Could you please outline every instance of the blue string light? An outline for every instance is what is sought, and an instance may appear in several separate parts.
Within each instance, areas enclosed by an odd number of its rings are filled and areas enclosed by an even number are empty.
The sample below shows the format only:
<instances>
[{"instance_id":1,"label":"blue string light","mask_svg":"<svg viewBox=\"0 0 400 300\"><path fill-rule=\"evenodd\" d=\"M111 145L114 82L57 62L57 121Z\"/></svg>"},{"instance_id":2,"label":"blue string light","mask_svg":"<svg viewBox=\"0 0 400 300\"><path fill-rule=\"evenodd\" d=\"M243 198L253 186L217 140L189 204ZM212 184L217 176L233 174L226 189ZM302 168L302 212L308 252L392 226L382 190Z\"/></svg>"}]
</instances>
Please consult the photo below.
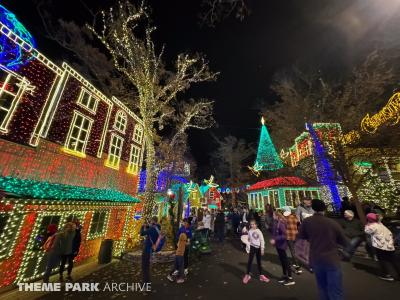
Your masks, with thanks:
<instances>
[{"instance_id":1,"label":"blue string light","mask_svg":"<svg viewBox=\"0 0 400 300\"><path fill-rule=\"evenodd\" d=\"M10 41L7 36L3 34L0 38L0 63L6 67L11 70L17 70L21 66L25 64L35 58L31 55L24 55L24 51L21 45L19 45ZM36 44L34 39L27 29L19 22L15 15L5 8L4 6L0 5L0 22L6 26L28 44L33 48L36 48Z\"/></svg>"},{"instance_id":2,"label":"blue string light","mask_svg":"<svg viewBox=\"0 0 400 300\"><path fill-rule=\"evenodd\" d=\"M314 143L314 147L316 162L316 169L319 182L323 185L325 185L329 188L333 202L334 207L336 211L339 211L341 207L341 201L335 178L334 172L330 164L325 150L312 124L308 123L307 122L306 126L312 138Z\"/></svg>"}]
</instances>

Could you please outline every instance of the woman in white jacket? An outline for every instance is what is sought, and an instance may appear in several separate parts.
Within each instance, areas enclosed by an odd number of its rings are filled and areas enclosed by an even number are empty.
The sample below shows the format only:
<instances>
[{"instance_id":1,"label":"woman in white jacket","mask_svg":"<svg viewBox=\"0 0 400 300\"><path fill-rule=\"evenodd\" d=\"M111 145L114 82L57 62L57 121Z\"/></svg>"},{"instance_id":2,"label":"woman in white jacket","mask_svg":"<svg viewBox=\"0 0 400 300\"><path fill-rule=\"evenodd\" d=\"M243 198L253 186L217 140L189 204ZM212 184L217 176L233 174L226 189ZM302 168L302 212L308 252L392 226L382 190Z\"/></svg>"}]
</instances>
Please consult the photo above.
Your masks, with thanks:
<instances>
[{"instance_id":1,"label":"woman in white jacket","mask_svg":"<svg viewBox=\"0 0 400 300\"><path fill-rule=\"evenodd\" d=\"M202 219L204 226L204 228L207 228L210 234L211 226L211 216L209 211L207 209L204 213L203 220Z\"/></svg>"},{"instance_id":2,"label":"woman in white jacket","mask_svg":"<svg viewBox=\"0 0 400 300\"><path fill-rule=\"evenodd\" d=\"M367 214L367 219L368 223L365 227L365 232L371 236L372 245L375 249L376 254L383 274L378 278L389 281L394 281L394 278L389 274L390 266L391 264L396 271L398 276L400 277L400 268L396 260L395 255L395 250L393 236L390 230L379 221L379 215L372 213Z\"/></svg>"}]
</instances>

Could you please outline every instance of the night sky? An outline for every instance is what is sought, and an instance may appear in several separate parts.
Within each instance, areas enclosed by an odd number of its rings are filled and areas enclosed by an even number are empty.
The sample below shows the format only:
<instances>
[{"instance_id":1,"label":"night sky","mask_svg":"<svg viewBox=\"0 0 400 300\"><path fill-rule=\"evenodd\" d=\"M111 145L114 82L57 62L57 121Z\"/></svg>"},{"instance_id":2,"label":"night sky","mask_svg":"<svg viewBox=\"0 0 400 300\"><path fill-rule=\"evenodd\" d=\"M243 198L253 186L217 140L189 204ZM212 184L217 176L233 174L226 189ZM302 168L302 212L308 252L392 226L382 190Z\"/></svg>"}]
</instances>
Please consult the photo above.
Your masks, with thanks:
<instances>
[{"instance_id":1,"label":"night sky","mask_svg":"<svg viewBox=\"0 0 400 300\"><path fill-rule=\"evenodd\" d=\"M260 123L259 111L256 104L260 102L271 103L277 100L270 88L274 75L277 71L289 68L294 64L309 67L320 68L323 72L332 76L340 76L341 72L346 72L367 53L376 47L398 42L393 36L393 27L398 28L399 4L398 0L272 0L257 0L247 1L252 14L241 22L232 17L212 28L199 26L197 15L200 9L200 0L153 0L148 2L153 9L152 17L157 30L154 36L157 45L165 44L166 48L165 60L169 63L180 52L201 52L207 56L212 70L221 72L218 81L213 83L205 83L194 87L187 93L188 97L207 97L216 101L215 118L219 126L211 131L220 137L231 134L253 143L257 143ZM16 14L19 19L36 38L39 50L51 59L60 59L60 51L55 44L45 38L39 17L35 10L34 1L23 0L0 2ZM209 163L209 154L216 146L211 137L210 132L191 130L189 134L191 150L200 167ZM82 4L83 0L56 0L57 6L51 9L54 13L54 17L75 21L80 24L90 21L90 17ZM84 1L86 5L94 10L107 7L114 1Z\"/></svg>"}]
</instances>

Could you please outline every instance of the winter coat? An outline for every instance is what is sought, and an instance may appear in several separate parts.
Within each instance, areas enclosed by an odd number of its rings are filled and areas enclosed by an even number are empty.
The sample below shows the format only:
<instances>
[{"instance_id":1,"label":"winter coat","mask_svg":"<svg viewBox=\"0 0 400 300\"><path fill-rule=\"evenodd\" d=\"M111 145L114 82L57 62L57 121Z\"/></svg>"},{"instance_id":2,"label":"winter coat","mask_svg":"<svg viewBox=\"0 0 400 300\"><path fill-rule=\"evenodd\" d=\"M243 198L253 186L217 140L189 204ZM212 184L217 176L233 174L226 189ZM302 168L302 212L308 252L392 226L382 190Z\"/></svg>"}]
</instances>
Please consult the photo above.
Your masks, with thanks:
<instances>
[{"instance_id":1,"label":"winter coat","mask_svg":"<svg viewBox=\"0 0 400 300\"><path fill-rule=\"evenodd\" d=\"M286 231L286 222L283 220L274 220L273 224L272 233L272 237L275 241L275 247L279 249L286 250L288 246L287 242Z\"/></svg>"},{"instance_id":2,"label":"winter coat","mask_svg":"<svg viewBox=\"0 0 400 300\"><path fill-rule=\"evenodd\" d=\"M388 251L395 251L394 244L393 236L390 230L380 222L376 222L372 223L368 223L365 227L365 233L371 235L372 242L372 246L378 249Z\"/></svg>"}]
</instances>

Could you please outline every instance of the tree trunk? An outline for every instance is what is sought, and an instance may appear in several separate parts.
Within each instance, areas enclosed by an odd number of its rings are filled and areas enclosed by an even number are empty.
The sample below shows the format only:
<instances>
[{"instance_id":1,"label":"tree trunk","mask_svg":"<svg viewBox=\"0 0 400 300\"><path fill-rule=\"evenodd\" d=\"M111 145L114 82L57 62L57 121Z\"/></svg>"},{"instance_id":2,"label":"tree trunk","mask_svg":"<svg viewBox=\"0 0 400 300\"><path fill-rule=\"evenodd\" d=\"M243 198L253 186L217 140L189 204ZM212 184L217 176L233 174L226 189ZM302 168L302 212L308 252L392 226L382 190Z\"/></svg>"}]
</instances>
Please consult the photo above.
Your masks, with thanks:
<instances>
[{"instance_id":1,"label":"tree trunk","mask_svg":"<svg viewBox=\"0 0 400 300\"><path fill-rule=\"evenodd\" d=\"M149 222L153 214L155 203L155 192L157 175L155 169L155 149L154 142L150 134L146 134L146 186L144 195L144 212L143 214L145 221Z\"/></svg>"}]
</instances>

